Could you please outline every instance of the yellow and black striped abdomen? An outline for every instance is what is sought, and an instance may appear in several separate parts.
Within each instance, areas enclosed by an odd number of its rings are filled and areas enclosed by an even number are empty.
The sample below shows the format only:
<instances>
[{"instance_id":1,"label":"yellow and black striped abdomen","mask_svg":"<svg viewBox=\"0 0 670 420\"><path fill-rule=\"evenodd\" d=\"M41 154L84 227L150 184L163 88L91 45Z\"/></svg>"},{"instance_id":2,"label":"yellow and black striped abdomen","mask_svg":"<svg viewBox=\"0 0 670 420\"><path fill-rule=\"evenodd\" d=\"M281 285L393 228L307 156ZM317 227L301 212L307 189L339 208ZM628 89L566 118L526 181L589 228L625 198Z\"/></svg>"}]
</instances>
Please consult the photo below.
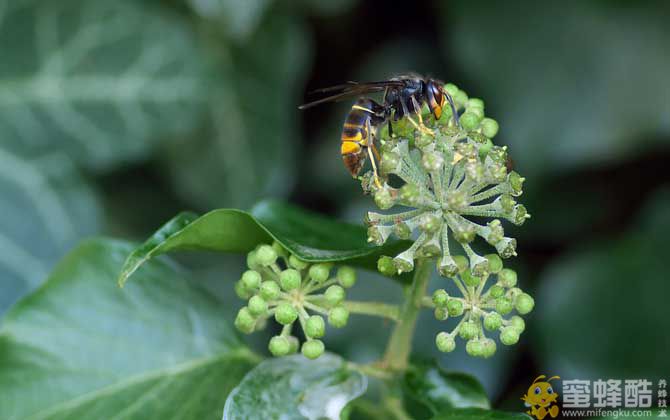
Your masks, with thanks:
<instances>
[{"instance_id":1,"label":"yellow and black striped abdomen","mask_svg":"<svg viewBox=\"0 0 670 420\"><path fill-rule=\"evenodd\" d=\"M370 121L373 114L367 99L359 99L353 106L346 118L344 124L341 137L341 153L345 166L354 177L358 175L365 161L366 156L364 148L368 145Z\"/></svg>"}]
</instances>

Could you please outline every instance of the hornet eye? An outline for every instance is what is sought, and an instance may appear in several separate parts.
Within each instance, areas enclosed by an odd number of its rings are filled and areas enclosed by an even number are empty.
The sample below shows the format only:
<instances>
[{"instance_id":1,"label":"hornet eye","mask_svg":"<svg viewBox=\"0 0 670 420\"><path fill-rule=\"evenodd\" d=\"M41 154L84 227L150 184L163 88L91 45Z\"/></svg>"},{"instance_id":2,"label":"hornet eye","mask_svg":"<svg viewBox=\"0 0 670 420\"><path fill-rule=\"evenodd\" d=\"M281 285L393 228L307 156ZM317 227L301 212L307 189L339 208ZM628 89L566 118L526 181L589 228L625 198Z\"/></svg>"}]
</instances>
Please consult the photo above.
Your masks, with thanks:
<instances>
[{"instance_id":1,"label":"hornet eye","mask_svg":"<svg viewBox=\"0 0 670 420\"><path fill-rule=\"evenodd\" d=\"M542 392L541 391L540 387L536 387L534 390L534 392L537 396L538 395Z\"/></svg>"},{"instance_id":2,"label":"hornet eye","mask_svg":"<svg viewBox=\"0 0 670 420\"><path fill-rule=\"evenodd\" d=\"M549 394L552 394L553 392L553 390L550 386L547 390L548 395Z\"/></svg>"}]
</instances>

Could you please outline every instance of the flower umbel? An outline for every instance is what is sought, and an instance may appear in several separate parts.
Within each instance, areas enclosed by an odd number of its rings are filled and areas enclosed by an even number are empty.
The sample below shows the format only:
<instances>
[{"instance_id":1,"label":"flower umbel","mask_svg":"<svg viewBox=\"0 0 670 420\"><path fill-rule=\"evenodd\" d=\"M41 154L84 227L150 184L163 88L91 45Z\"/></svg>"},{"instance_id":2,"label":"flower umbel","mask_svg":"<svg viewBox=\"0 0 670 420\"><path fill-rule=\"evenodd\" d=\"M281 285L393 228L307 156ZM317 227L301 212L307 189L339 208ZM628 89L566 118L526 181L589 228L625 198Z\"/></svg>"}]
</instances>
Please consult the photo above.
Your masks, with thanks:
<instances>
[{"instance_id":1,"label":"flower umbel","mask_svg":"<svg viewBox=\"0 0 670 420\"><path fill-rule=\"evenodd\" d=\"M319 357L324 351L324 343L320 340L325 334L326 322L333 327L340 328L347 324L349 312L342 304L346 296L345 289L354 286L356 279L356 274L352 268L344 266L337 269L335 275L331 277L332 265L327 263L309 264L288 253L281 245L276 242L272 245L261 245L247 255L248 269L234 287L240 298L248 300L248 304L239 311L235 320L235 326L242 332L248 334L264 328L268 319L272 317L283 326L281 333L270 340L268 347L271 353L277 357L297 352L299 346L304 356L313 359ZM299 323L307 340L300 345L299 340L292 333L296 321Z\"/></svg>"},{"instance_id":2,"label":"flower umbel","mask_svg":"<svg viewBox=\"0 0 670 420\"><path fill-rule=\"evenodd\" d=\"M450 248L450 239L455 240L463 250L472 273L481 276L489 272L489 261L474 251L471 244L478 236L496 249L497 254L504 258L516 255L516 239L505 236L501 220L506 220L521 226L530 215L522 204L517 204L515 198L521 195L524 178L514 171L508 171L508 159L506 147L495 146L491 140L498 132L497 121L484 117L484 101L474 98L468 99L467 94L450 84L444 87L454 99L457 110L463 111L459 118L460 122L453 118L449 107L445 107L443 115L427 131L406 129L401 122L392 137L382 129L381 138L382 147L381 170L384 184L377 188L367 175L363 177L363 188L373 194L376 205L385 211L398 205L409 209L391 214L368 212L366 219L369 241L381 245L393 234L402 239L409 239L415 231L417 238L411 247L393 258L393 263L398 273L412 271L416 257L438 257L438 271L445 276L454 276L460 271L456 256ZM474 222L473 217L493 219L485 223ZM394 188L394 180L401 184Z\"/></svg>"},{"instance_id":3,"label":"flower umbel","mask_svg":"<svg viewBox=\"0 0 670 420\"><path fill-rule=\"evenodd\" d=\"M469 268L463 268L459 275L452 278L462 296L451 296L443 289L436 290L427 306L435 307L435 317L439 320L446 320L450 318L461 318L453 330L440 332L436 337L436 347L443 352L450 352L455 349L457 336L465 340L467 353L476 357L488 358L496 352L496 341L486 336L486 332L498 333L503 345L514 345L525 328L525 321L517 314L506 319L514 310L522 316L532 311L534 304L534 299L517 287L517 275L513 270L502 268L502 262L497 254L486 255L490 263L491 271L483 276L474 276Z\"/></svg>"}]
</instances>

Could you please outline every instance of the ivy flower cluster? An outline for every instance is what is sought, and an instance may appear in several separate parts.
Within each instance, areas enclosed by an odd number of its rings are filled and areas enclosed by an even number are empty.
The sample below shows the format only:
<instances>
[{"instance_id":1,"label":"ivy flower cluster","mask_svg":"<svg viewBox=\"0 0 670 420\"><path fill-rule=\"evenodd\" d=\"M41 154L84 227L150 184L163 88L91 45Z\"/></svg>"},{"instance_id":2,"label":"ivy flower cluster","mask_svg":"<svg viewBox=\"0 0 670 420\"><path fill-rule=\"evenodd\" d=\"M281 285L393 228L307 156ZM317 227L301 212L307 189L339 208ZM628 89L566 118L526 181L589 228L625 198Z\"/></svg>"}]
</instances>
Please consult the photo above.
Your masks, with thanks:
<instances>
[{"instance_id":1,"label":"ivy flower cluster","mask_svg":"<svg viewBox=\"0 0 670 420\"><path fill-rule=\"evenodd\" d=\"M486 331L499 334L500 342L505 345L515 345L525 328L525 321L518 315L525 315L531 312L534 306L534 299L517 287L517 275L515 271L503 267L502 261L498 255L490 254L485 257L489 261L490 272L482 276L475 276L467 266L467 260L461 256L456 257L459 268L459 275L452 278L462 296L451 296L443 289L439 289L434 292L431 300L427 305L433 307L436 319L445 321L452 317L461 319L450 332L444 331L436 335L436 347L443 352L450 352L456 349L456 336L466 341L466 351L470 356L488 358L496 352L496 341L486 336ZM515 309L518 314L506 319ZM491 286L486 288L487 282Z\"/></svg>"},{"instance_id":2,"label":"ivy flower cluster","mask_svg":"<svg viewBox=\"0 0 670 420\"><path fill-rule=\"evenodd\" d=\"M235 320L236 328L246 334L263 329L266 325L269 318L273 317L282 327L281 333L271 338L268 345L269 351L276 356L282 356L294 353L300 348L303 355L311 359L319 357L324 351L324 344L321 340L326 333L326 323L335 328L342 328L348 323L349 312L342 304L346 296L345 288L351 288L356 283L356 274L352 268L345 266L339 267L334 276L331 277L332 265L324 263L309 264L288 253L280 244L276 243L260 245L247 255L247 269L235 286L235 290L239 297L248 301L247 305L240 309ZM293 334L295 321L299 323L306 340L300 345L298 338Z\"/></svg>"},{"instance_id":3,"label":"ivy flower cluster","mask_svg":"<svg viewBox=\"0 0 670 420\"><path fill-rule=\"evenodd\" d=\"M392 259L397 273L413 271L415 258L440 256L437 262L439 272L446 277L454 276L460 271L449 241L455 240L467 257L472 273L481 276L489 272L489 260L474 251L471 245L478 236L495 248L497 254L504 258L516 255L516 240L505 235L502 219L521 226L530 216L525 207L515 201L521 195L524 179L516 171L508 171L508 157L506 147L495 146L491 139L498 133L498 125L495 120L485 117L483 100L467 97L466 93L449 83L444 89L453 97L457 110L463 111L460 117L454 119L450 107L445 107L441 118L426 130L397 131L394 137L382 132L381 174L384 184L376 188L369 175L363 177L363 189L373 194L376 205L382 210L389 210L397 206L404 207L403 211L387 214L368 212L366 219L369 241L381 245L392 235L402 239L417 238L409 248ZM483 224L474 221L472 217L493 219ZM393 183L403 184L394 188Z\"/></svg>"},{"instance_id":4,"label":"ivy flower cluster","mask_svg":"<svg viewBox=\"0 0 670 420\"><path fill-rule=\"evenodd\" d=\"M381 175L384 182L381 187L376 186L367 173L362 180L363 189L373 195L376 206L385 211L402 206L402 211L389 213L367 212L368 241L383 245L391 235L401 239L414 239L410 247L394 257L381 257L378 262L379 271L387 275L412 271L416 258L436 258L439 275L452 279L460 296L451 296L443 289L437 290L431 298L424 298L424 305L434 308L436 319L461 318L453 330L440 332L436 337L436 346L442 353L455 350L457 336L465 340L467 353L476 357L491 357L496 351L496 342L485 333L498 333L503 345L515 345L526 325L520 316L530 312L534 305L533 298L516 286L516 272L503 267L502 259L516 256L516 240L504 233L503 220L521 226L530 216L525 207L515 201L522 193L524 178L511 169L506 147L497 146L492 141L499 129L498 122L484 115L484 101L471 97L451 83L444 88L453 99L458 116L454 116L451 108L445 107L441 118L426 129L417 130L402 124L393 137L382 131ZM495 249L495 253L480 255L472 247L477 238ZM505 319L516 309L518 314Z\"/></svg>"}]
</instances>

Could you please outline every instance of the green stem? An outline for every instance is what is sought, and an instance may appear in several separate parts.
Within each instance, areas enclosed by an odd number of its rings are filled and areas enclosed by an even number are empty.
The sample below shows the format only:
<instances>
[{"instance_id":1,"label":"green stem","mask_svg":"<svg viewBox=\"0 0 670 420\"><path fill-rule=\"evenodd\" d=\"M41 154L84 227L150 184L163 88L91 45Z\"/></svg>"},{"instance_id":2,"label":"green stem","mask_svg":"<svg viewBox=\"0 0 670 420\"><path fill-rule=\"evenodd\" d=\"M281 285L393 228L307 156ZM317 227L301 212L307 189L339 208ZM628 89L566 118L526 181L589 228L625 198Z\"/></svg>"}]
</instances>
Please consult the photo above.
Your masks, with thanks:
<instances>
[{"instance_id":1,"label":"green stem","mask_svg":"<svg viewBox=\"0 0 670 420\"><path fill-rule=\"evenodd\" d=\"M376 316L387 318L397 322L399 313L400 308L396 305L377 302L346 301L345 301L344 300L343 305L348 311L352 313Z\"/></svg>"},{"instance_id":2,"label":"green stem","mask_svg":"<svg viewBox=\"0 0 670 420\"><path fill-rule=\"evenodd\" d=\"M412 284L410 288L409 295L400 311L398 322L395 327L389 340L383 362L384 365L391 369L403 371L407 368L415 326L422 304L422 300L426 292L427 287L432 271L432 259L418 259Z\"/></svg>"}]
</instances>

